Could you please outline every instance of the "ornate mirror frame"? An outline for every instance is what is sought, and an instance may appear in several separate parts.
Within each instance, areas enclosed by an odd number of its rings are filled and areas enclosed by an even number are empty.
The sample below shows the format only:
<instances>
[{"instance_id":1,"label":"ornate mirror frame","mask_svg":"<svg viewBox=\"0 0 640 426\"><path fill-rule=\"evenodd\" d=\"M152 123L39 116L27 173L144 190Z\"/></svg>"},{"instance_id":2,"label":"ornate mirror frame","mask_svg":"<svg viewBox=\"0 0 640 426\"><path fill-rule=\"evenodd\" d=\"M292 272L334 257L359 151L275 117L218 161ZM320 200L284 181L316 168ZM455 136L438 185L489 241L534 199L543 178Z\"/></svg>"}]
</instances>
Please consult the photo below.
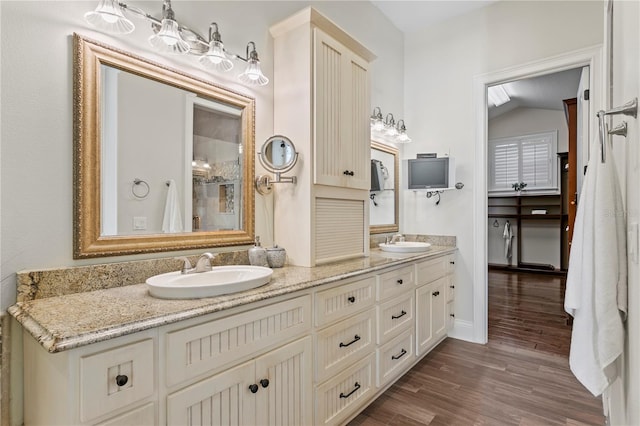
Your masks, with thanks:
<instances>
[{"instance_id":1,"label":"ornate mirror frame","mask_svg":"<svg viewBox=\"0 0 640 426\"><path fill-rule=\"evenodd\" d=\"M86 38L74 33L73 44L74 109L73 120L74 158L74 220L73 224L74 248L73 255L75 259L189 249L250 244L254 239L254 168L255 99L223 88L181 72ZM102 63L150 79L195 93L242 109L243 147L244 168L242 172L243 198L241 229L209 232L191 232L187 233L111 236L101 236L101 146L100 67Z\"/></svg>"},{"instance_id":2,"label":"ornate mirror frame","mask_svg":"<svg viewBox=\"0 0 640 426\"><path fill-rule=\"evenodd\" d=\"M399 184L399 152L397 148L372 140L371 143L371 149L379 150L394 156L394 197L393 195L394 202L394 223L390 224L370 225L370 234L377 234L393 232L399 232L399 190L398 192Z\"/></svg>"}]
</instances>

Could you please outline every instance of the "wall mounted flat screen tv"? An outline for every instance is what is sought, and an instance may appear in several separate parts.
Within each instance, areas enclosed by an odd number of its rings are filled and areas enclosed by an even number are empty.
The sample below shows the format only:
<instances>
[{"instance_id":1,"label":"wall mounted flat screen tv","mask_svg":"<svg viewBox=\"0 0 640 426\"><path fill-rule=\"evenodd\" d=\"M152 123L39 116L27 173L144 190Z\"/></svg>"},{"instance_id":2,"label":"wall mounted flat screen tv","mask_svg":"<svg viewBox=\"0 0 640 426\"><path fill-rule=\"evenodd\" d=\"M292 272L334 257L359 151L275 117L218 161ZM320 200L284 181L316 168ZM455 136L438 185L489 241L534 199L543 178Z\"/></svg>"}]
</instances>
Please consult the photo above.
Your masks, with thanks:
<instances>
[{"instance_id":1,"label":"wall mounted flat screen tv","mask_svg":"<svg viewBox=\"0 0 640 426\"><path fill-rule=\"evenodd\" d=\"M408 189L418 190L423 189L427 189L448 188L455 184L455 167L453 158L449 157L442 157L438 158L420 158L408 160L405 168L407 177Z\"/></svg>"}]
</instances>

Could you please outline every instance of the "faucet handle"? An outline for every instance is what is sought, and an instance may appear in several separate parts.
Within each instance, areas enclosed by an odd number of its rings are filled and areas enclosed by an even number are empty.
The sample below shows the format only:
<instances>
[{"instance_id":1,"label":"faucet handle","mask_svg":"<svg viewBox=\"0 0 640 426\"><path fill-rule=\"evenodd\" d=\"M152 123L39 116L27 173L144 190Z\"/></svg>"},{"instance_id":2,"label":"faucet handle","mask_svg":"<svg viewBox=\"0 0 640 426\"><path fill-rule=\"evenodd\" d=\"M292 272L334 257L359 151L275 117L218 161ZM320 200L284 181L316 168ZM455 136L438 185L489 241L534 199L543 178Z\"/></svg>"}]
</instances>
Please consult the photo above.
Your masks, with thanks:
<instances>
[{"instance_id":1,"label":"faucet handle","mask_svg":"<svg viewBox=\"0 0 640 426\"><path fill-rule=\"evenodd\" d=\"M181 260L183 263L183 267L182 265L181 272L182 274L186 274L188 271L192 269L192 267L191 263L187 257L183 256L180 256L175 258L177 260Z\"/></svg>"}]
</instances>

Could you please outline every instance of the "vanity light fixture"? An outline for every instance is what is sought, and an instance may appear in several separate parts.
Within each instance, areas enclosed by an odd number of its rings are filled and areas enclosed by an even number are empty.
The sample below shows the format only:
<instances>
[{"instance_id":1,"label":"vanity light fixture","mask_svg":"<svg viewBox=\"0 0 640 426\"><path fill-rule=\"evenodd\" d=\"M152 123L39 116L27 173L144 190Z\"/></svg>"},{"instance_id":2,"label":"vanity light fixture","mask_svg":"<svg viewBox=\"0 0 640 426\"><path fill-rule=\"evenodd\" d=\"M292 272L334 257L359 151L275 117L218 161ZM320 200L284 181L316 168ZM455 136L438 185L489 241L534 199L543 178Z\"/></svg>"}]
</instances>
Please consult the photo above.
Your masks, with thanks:
<instances>
[{"instance_id":1,"label":"vanity light fixture","mask_svg":"<svg viewBox=\"0 0 640 426\"><path fill-rule=\"evenodd\" d=\"M371 134L372 139L376 139L396 143L408 143L412 141L406 132L406 126L403 119L401 119L396 122L392 113L387 114L384 121L382 119L382 113L379 107L375 107L370 118Z\"/></svg>"},{"instance_id":2,"label":"vanity light fixture","mask_svg":"<svg viewBox=\"0 0 640 426\"><path fill-rule=\"evenodd\" d=\"M239 57L237 58L246 62L247 62L247 67L243 73L238 76L239 80L245 84L262 86L268 84L269 80L262 72L260 67L260 63L257 52L255 48L255 43L251 41L247 44L246 51L246 58ZM251 51L249 51L249 46L252 45Z\"/></svg>"},{"instance_id":3,"label":"vanity light fixture","mask_svg":"<svg viewBox=\"0 0 640 426\"><path fill-rule=\"evenodd\" d=\"M208 40L195 31L180 24L175 18L175 14L171 6L171 0L163 0L162 13L162 18L158 19L139 8L131 6L117 0L101 0L95 10L85 14L85 20L91 25L103 31L118 34L129 34L135 29L135 25L124 14L129 13L150 22L153 34L149 39L150 44L158 51L162 53L197 55L199 63L206 69L225 72L234 68L231 59L240 60L247 63L247 69L238 76L241 82L250 85L268 85L269 79L261 72L260 63L254 42L250 41L247 46L245 57L229 52L224 46L218 29L218 25L214 22L210 24Z\"/></svg>"}]
</instances>

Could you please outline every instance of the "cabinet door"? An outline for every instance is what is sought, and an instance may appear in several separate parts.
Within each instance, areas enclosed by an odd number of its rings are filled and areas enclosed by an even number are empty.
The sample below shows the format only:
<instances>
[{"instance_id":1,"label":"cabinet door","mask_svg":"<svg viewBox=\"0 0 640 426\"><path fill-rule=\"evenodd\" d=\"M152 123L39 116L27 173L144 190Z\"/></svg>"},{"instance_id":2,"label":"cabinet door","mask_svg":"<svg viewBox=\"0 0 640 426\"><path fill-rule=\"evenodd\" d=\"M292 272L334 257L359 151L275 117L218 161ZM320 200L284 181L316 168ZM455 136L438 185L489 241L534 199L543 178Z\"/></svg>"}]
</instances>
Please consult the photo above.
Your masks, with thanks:
<instances>
[{"instance_id":1,"label":"cabinet door","mask_svg":"<svg viewBox=\"0 0 640 426\"><path fill-rule=\"evenodd\" d=\"M256 418L261 425L301 425L312 424L312 385L311 376L312 366L312 342L311 337L306 337L261 356L255 361L256 373L256 383L258 384Z\"/></svg>"},{"instance_id":2,"label":"cabinet door","mask_svg":"<svg viewBox=\"0 0 640 426\"><path fill-rule=\"evenodd\" d=\"M315 172L314 183L323 185L338 186L366 190L370 189L370 134L368 117L370 112L368 63L351 52L344 46L318 29L314 29L314 51L315 67L314 72L315 162Z\"/></svg>"},{"instance_id":3,"label":"cabinet door","mask_svg":"<svg viewBox=\"0 0 640 426\"><path fill-rule=\"evenodd\" d=\"M446 297L445 290L448 283L448 277L442 277L434 282L416 289L416 334L417 338L416 351L416 355L422 355L432 347L446 332Z\"/></svg>"},{"instance_id":4,"label":"cabinet door","mask_svg":"<svg viewBox=\"0 0 640 426\"><path fill-rule=\"evenodd\" d=\"M255 383L255 363L250 361L204 380L172 394L167 397L167 425L174 425L198 426L203 425L256 425L255 411L257 395L249 391L249 386Z\"/></svg>"}]
</instances>

